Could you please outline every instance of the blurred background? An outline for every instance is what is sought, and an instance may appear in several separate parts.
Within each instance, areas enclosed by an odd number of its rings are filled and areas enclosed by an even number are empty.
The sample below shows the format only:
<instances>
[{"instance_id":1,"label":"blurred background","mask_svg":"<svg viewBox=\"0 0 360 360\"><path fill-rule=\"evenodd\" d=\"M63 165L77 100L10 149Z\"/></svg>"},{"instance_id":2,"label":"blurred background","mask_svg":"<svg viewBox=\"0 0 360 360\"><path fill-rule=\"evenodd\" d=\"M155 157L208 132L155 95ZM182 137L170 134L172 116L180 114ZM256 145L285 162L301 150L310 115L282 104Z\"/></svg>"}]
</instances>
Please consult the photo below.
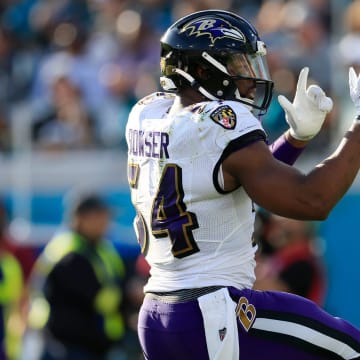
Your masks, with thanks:
<instances>
[{"instance_id":1,"label":"blurred background","mask_svg":"<svg viewBox=\"0 0 360 360\"><path fill-rule=\"evenodd\" d=\"M22 0L1 0L0 5L0 193L2 236L22 267L25 287L34 262L43 248L65 223L68 194L88 188L105 198L112 215L107 235L126 264L129 294L139 300L139 291L147 274L146 264L142 264L132 225L134 211L130 202L126 173L126 148L124 132L129 110L138 99L159 89L159 38L169 25L180 17L194 11L212 8L219 8L236 12L254 23L268 48L268 62L275 85L273 101L263 123L271 141L287 128L284 114L277 101L278 93L293 99L298 73L305 65L310 68L309 83L318 83L334 100L335 108L327 118L321 133L312 142L295 165L305 172L332 152L351 123L355 113L348 95L348 68L353 65L358 72L360 68L360 1L340 0L221 0ZM321 288L316 299L327 310L360 326L359 243L360 183L358 179L325 222L305 224L311 228L311 249L321 263ZM259 225L259 236L264 238L269 216L262 216ZM127 325L130 332L136 327L136 319L129 315ZM130 337L129 348L136 348L136 339ZM138 355L125 355L136 360ZM301 267L295 278L305 270Z\"/></svg>"}]
</instances>

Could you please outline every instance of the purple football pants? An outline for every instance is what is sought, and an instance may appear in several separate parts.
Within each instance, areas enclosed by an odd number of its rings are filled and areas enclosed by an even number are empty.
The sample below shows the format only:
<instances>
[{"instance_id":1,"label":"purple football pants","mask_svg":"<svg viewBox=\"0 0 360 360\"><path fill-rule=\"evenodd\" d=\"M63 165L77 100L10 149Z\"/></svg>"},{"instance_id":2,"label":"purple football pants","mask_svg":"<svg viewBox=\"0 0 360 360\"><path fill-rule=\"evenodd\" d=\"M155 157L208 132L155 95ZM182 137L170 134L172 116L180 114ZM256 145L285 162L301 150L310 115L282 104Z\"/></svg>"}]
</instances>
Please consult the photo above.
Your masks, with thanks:
<instances>
[{"instance_id":1,"label":"purple football pants","mask_svg":"<svg viewBox=\"0 0 360 360\"><path fill-rule=\"evenodd\" d=\"M325 312L314 303L302 297L282 292L256 291L247 289L241 290L229 288L230 297L238 304L236 312L240 352L240 360L270 360L289 359L293 360L338 359L360 359L360 330L343 320L332 316ZM146 296L139 315L138 331L140 342L146 359L153 360L209 360L202 317L197 300L173 304L166 303Z\"/></svg>"}]
</instances>

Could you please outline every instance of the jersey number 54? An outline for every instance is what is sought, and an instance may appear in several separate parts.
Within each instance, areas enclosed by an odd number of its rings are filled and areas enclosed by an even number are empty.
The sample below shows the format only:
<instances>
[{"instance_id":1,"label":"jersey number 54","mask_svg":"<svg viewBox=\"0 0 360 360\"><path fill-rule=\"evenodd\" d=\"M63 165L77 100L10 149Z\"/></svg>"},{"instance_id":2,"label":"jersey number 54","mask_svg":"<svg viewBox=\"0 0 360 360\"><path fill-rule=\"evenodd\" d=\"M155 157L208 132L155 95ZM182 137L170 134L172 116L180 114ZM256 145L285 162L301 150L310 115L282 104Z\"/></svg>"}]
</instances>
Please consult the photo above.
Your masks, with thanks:
<instances>
[{"instance_id":1,"label":"jersey number 54","mask_svg":"<svg viewBox=\"0 0 360 360\"><path fill-rule=\"evenodd\" d=\"M164 168L159 182L158 189L153 201L151 215L151 231L154 237L159 238L169 238L172 244L171 251L175 258L183 258L199 251L193 235L193 230L199 227L195 214L187 210L186 205L183 200L184 196L182 181L182 168L175 164L167 164ZM148 232L146 228L146 223L141 213L137 210L137 220L136 222L138 239L143 252L146 252L148 239ZM139 172L139 168L137 164L129 164L128 175L129 173L129 185L137 188Z\"/></svg>"}]
</instances>

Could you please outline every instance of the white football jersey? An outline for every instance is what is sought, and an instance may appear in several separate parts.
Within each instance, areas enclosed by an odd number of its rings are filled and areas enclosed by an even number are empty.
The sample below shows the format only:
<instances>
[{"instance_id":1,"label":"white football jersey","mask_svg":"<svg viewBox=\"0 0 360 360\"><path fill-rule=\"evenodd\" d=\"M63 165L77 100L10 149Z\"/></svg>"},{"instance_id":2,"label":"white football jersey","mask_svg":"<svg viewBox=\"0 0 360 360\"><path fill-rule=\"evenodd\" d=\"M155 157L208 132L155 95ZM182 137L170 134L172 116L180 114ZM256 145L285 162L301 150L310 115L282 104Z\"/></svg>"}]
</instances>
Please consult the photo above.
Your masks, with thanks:
<instances>
[{"instance_id":1,"label":"white football jersey","mask_svg":"<svg viewBox=\"0 0 360 360\"><path fill-rule=\"evenodd\" d=\"M175 98L174 94L162 93L155 93L139 101L131 111L126 130L126 137L128 145L128 177L131 190L131 200L137 211L137 216L134 222L136 232L142 251L151 267L151 276L144 290L157 292L217 285L251 288L254 281L255 254L256 248L252 242L255 212L252 201L241 187L230 193L221 192L222 181L221 158L224 150L231 141L256 132L264 133L261 124L243 104L233 101L208 101L187 107L174 115L168 115Z\"/></svg>"}]
</instances>

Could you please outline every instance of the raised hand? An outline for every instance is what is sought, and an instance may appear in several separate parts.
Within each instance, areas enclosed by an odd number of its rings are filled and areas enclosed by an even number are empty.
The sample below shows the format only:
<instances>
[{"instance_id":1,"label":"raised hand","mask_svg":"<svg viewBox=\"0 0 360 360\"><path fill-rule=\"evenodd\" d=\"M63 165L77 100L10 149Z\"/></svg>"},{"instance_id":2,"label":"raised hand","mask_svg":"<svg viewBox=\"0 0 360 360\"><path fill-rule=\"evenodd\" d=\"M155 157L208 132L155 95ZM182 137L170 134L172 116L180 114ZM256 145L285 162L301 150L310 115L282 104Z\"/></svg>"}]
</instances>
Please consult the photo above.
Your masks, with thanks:
<instances>
[{"instance_id":1,"label":"raised hand","mask_svg":"<svg viewBox=\"0 0 360 360\"><path fill-rule=\"evenodd\" d=\"M349 67L349 84L350 96L354 104L356 111L356 115L360 117L360 75L356 75L356 73L353 67Z\"/></svg>"},{"instance_id":2,"label":"raised hand","mask_svg":"<svg viewBox=\"0 0 360 360\"><path fill-rule=\"evenodd\" d=\"M279 103L285 111L287 121L290 127L290 132L291 136L298 140L307 141L317 135L321 128L327 113L331 111L333 106L333 102L331 98L326 96L325 92L317 85L312 85L307 88L307 81L309 69L310 68L306 67L301 70L299 76L295 96L292 104L284 95L279 95L278 98Z\"/></svg>"}]
</instances>

